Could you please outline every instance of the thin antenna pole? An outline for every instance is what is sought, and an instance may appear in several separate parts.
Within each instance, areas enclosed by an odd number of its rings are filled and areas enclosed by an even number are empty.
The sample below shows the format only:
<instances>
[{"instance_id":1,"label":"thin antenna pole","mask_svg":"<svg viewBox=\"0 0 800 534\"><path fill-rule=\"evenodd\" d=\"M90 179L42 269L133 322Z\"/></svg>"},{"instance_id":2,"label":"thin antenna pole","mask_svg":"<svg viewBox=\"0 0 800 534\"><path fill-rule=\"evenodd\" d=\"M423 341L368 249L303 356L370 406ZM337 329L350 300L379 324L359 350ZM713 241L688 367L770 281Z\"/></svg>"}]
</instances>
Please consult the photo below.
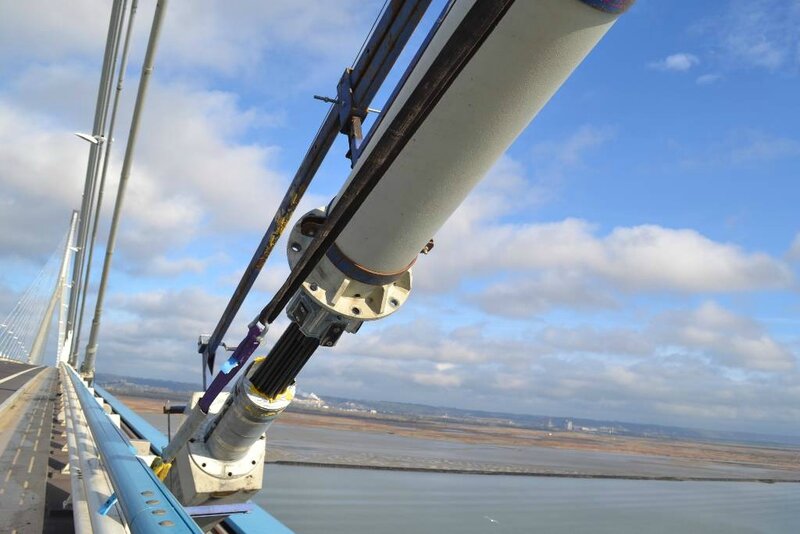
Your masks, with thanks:
<instances>
[{"instance_id":1,"label":"thin antenna pole","mask_svg":"<svg viewBox=\"0 0 800 534\"><path fill-rule=\"evenodd\" d=\"M155 55L161 31L163 15L169 0L159 0L156 6L134 109L113 213L98 292L90 335L81 371L85 374L92 374L94 370L95 358L98 346L98 339L100 323L111 264L115 247L122 206L124 201L125 191L130 175L137 136L141 119L141 115L149 83L154 66Z\"/></svg>"}]
</instances>

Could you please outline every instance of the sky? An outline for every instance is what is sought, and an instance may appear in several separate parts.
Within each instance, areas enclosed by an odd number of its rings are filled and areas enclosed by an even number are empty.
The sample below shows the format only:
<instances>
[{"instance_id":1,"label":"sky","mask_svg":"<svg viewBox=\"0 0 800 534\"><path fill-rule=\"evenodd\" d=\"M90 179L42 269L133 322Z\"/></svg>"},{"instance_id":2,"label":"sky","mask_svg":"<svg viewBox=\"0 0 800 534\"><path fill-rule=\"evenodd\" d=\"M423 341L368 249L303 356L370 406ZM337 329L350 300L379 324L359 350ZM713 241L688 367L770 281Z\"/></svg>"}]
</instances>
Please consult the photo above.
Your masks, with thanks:
<instances>
[{"instance_id":1,"label":"sky","mask_svg":"<svg viewBox=\"0 0 800 534\"><path fill-rule=\"evenodd\" d=\"M672 3L641 0L616 24L435 237L436 248L416 263L412 296L398 313L342 338L334 349L319 350L297 379L300 390L359 399L402 401L496 411L592 418L800 436L800 304L797 293L800 270L800 104L800 2L793 0L730 0ZM213 2L174 0L168 8L125 204L100 337L97 372L200 383L197 335L211 331L328 108L311 96L332 94L343 69L351 64L383 2L327 0ZM64 236L70 212L80 204L89 146L72 132L90 132L110 7L109 0L33 1L2 3L0 26L0 306L9 309ZM155 1L141 0L111 160L106 199L115 197L134 96ZM233 345L288 272L282 242L257 282L226 340ZM339 138L297 213L326 204L347 177L346 142ZM436 0L373 106L379 108L443 5ZM110 216L106 201L95 258L102 258ZM89 324L101 263L96 260L84 324ZM288 321L281 319L269 331L267 346L277 338Z\"/></svg>"}]
</instances>

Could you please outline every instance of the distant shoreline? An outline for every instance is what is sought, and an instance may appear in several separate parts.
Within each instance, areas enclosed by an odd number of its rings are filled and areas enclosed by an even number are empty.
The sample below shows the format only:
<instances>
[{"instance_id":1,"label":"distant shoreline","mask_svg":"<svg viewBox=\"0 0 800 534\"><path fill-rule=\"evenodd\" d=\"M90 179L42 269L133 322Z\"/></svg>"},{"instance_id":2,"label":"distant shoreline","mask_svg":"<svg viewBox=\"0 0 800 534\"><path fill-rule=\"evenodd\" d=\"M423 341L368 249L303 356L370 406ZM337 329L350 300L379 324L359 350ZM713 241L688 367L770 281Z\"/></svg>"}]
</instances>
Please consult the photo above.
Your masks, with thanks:
<instances>
[{"instance_id":1,"label":"distant shoreline","mask_svg":"<svg viewBox=\"0 0 800 534\"><path fill-rule=\"evenodd\" d=\"M632 480L678 482L741 482L775 484L780 483L788 483L795 484L800 483L800 479L754 478L730 477L686 477L655 475L598 474L586 473L558 473L542 471L509 471L470 469L374 465L285 460L265 461L265 465L274 465L345 469L412 472L470 475L511 476L520 476L546 478L601 479L614 480Z\"/></svg>"},{"instance_id":2,"label":"distant shoreline","mask_svg":"<svg viewBox=\"0 0 800 534\"><path fill-rule=\"evenodd\" d=\"M315 439L308 443L289 441L271 444L266 462L286 465L457 474L494 475L670 481L694 481L721 482L736 481L769 483L781 481L800 483L799 449L667 439L519 428L485 422L481 424L420 418L324 412L318 413L286 412L269 433L291 428L308 429L300 432L336 431L330 437L334 442L328 445ZM507 463L502 455L492 461L479 456L441 461L433 450L433 442L457 443L459 447L509 447L520 452L522 460ZM382 444L392 437L420 441L401 442L398 458L382 457ZM159 412L161 407L153 399L129 399L133 410ZM373 441L368 457L350 450L348 439ZM548 453L552 458L541 463L536 461L534 451L564 451ZM573 463L573 456L581 453L602 455L594 459ZM401 457L410 446L415 452L416 461ZM629 460L644 462L646 467L624 465Z\"/></svg>"}]
</instances>

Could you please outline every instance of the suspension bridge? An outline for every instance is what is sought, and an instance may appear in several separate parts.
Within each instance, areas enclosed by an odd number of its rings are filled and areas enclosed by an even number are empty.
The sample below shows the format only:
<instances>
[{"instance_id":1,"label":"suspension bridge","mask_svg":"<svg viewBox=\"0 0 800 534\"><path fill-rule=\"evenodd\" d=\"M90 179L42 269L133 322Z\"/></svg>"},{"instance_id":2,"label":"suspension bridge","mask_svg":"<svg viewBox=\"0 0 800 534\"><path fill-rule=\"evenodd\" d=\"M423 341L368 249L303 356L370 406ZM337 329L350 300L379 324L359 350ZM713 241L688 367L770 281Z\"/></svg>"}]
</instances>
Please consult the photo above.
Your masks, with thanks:
<instances>
[{"instance_id":1,"label":"suspension bridge","mask_svg":"<svg viewBox=\"0 0 800 534\"><path fill-rule=\"evenodd\" d=\"M383 320L399 310L412 293L412 268L418 256L432 251L434 234L630 4L631 0L455 0L447 1L381 111L369 107L428 8L431 0L386 1L354 63L344 70L332 96L315 96L331 106L212 333L198 338L203 388L174 411L185 414L184 422L173 436L165 435L93 381L96 358L111 357L98 349L104 302L138 136L168 0L159 0L155 6L129 129L92 311L86 305L95 260L94 255L120 101L138 0L112 0L92 132L79 134L89 149L81 206L66 219L64 236L42 268L7 312L0 327L0 466L0 532L290 532L284 525L249 500L262 486L267 429L293 400L297 377L314 353L336 345L342 334L356 334L365 322ZM256 316L228 356L217 353L255 280L287 227L290 275ZM337 195L325 206L295 217L298 204L338 135L346 136L352 171ZM264 358L251 359L275 319L284 312L291 322ZM361 131L369 113L377 116L368 132Z\"/></svg>"}]
</instances>

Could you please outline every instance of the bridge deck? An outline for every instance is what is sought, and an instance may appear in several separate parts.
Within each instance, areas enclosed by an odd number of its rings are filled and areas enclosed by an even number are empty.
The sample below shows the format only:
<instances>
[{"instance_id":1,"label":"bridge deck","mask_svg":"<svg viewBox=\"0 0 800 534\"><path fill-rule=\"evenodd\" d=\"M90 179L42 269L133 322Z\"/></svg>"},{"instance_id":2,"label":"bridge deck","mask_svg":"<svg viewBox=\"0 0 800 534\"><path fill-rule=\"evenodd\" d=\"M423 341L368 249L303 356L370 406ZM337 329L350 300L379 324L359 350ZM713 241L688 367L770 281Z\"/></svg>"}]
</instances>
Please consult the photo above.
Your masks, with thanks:
<instances>
[{"instance_id":1,"label":"bridge deck","mask_svg":"<svg viewBox=\"0 0 800 534\"><path fill-rule=\"evenodd\" d=\"M44 368L4 361L0 365L0 532L41 532L45 513L45 499L49 460L53 410L53 386L57 377L54 368Z\"/></svg>"},{"instance_id":2,"label":"bridge deck","mask_svg":"<svg viewBox=\"0 0 800 534\"><path fill-rule=\"evenodd\" d=\"M0 360L0 408L5 408L4 403L13 395L25 384L33 378L43 369L42 367L6 360Z\"/></svg>"}]
</instances>

